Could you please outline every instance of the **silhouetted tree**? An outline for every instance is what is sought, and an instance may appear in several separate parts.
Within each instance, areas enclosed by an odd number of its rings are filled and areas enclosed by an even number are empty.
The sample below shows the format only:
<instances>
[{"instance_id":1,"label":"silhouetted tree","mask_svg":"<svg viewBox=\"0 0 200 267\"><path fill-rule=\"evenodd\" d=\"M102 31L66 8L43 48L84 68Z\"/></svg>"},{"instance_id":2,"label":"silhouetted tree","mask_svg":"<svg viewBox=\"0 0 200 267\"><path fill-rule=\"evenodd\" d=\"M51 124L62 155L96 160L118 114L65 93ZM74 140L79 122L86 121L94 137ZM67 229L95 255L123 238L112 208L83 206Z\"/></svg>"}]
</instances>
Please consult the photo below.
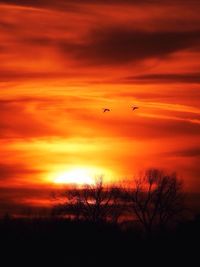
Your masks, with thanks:
<instances>
[{"instance_id":1,"label":"silhouetted tree","mask_svg":"<svg viewBox=\"0 0 200 267\"><path fill-rule=\"evenodd\" d=\"M99 177L96 181L94 185L86 185L82 188L76 188L65 191L65 196L67 200L65 204L57 205L57 213L70 213L77 219L84 219L95 223L104 221L108 221L117 222L122 213L122 205L119 203L120 189L116 187L105 187L103 184L103 178Z\"/></svg>"},{"instance_id":2,"label":"silhouetted tree","mask_svg":"<svg viewBox=\"0 0 200 267\"><path fill-rule=\"evenodd\" d=\"M135 215L144 228L147 234L151 234L152 231L155 227L161 229L165 228L168 223L176 218L183 210L183 202L182 183L177 177L175 173L169 174L157 169L148 169L143 176L135 180L135 185L133 190L128 190L128 200Z\"/></svg>"}]
</instances>

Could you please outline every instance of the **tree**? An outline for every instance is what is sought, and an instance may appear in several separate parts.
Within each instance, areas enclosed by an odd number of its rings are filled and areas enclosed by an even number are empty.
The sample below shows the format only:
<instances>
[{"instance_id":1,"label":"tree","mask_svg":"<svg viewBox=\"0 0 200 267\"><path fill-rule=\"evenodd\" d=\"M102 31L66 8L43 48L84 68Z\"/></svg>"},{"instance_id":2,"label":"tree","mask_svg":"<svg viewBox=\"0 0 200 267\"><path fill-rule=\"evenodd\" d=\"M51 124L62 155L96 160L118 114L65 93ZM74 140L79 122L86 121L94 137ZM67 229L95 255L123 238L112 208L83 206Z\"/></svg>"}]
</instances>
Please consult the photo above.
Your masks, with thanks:
<instances>
[{"instance_id":1,"label":"tree","mask_svg":"<svg viewBox=\"0 0 200 267\"><path fill-rule=\"evenodd\" d=\"M96 223L107 221L117 222L122 213L122 205L118 201L120 198L120 189L116 187L105 187L103 184L103 178L101 175L96 181L94 185L86 185L82 188L76 188L65 191L65 196L67 200L66 203L56 206L57 213L70 213L77 219L84 219Z\"/></svg>"},{"instance_id":2,"label":"tree","mask_svg":"<svg viewBox=\"0 0 200 267\"><path fill-rule=\"evenodd\" d=\"M166 227L168 223L175 219L182 212L183 208L183 203L182 182L177 178L176 173L168 174L161 170L155 169L148 169L143 176L135 180L135 184L134 189L128 191L128 199L130 203L131 208L137 218L142 225L145 231L148 235L151 234L152 230L156 228L162 229Z\"/></svg>"}]
</instances>

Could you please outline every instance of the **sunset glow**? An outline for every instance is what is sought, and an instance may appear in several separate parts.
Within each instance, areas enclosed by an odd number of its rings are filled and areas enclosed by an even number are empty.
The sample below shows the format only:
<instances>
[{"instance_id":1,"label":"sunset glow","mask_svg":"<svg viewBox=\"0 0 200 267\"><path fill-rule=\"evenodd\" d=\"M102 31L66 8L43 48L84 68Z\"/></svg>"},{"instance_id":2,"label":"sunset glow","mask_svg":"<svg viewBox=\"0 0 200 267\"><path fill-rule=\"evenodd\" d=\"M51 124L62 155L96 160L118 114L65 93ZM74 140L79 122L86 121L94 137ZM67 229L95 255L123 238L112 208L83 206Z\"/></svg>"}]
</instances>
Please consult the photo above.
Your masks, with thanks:
<instances>
[{"instance_id":1,"label":"sunset glow","mask_svg":"<svg viewBox=\"0 0 200 267\"><path fill-rule=\"evenodd\" d=\"M83 185L91 185L95 184L95 179L94 174L92 174L91 170L82 168L76 168L65 172L57 173L59 174L55 175L54 183L59 184L66 184Z\"/></svg>"},{"instance_id":2,"label":"sunset glow","mask_svg":"<svg viewBox=\"0 0 200 267\"><path fill-rule=\"evenodd\" d=\"M93 184L95 175L104 175L106 181L113 183L133 177L142 170L153 167L174 171L183 179L186 192L200 192L200 164L200 18L200 1L170 1L162 0L150 1L144 0L138 1L124 0L110 1L94 0L80 1L76 0L26 1L6 0L0 2L0 143L1 147L0 168L0 188L4 192L3 203L5 210L12 205L25 205L29 196L15 198L16 190L32 190L29 197L34 197L35 190L45 191L56 188L63 184ZM110 112L102 112L106 108ZM138 109L132 110L135 105Z\"/></svg>"}]
</instances>

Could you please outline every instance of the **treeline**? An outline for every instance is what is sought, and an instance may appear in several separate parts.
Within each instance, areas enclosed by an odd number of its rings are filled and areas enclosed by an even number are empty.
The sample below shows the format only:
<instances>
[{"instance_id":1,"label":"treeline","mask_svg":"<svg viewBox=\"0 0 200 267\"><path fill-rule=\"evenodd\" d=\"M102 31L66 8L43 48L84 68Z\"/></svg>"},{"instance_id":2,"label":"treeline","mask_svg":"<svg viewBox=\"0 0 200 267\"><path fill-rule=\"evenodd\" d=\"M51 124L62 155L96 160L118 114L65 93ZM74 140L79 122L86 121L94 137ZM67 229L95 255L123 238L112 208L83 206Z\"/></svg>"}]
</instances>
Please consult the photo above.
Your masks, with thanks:
<instances>
[{"instance_id":1,"label":"treeline","mask_svg":"<svg viewBox=\"0 0 200 267\"><path fill-rule=\"evenodd\" d=\"M52 257L56 259L55 266L65 262L67 266L119 266L135 266L137 261L140 265L147 260L148 265L158 263L158 267L168 261L168 266L177 258L179 265L181 258L185 264L185 256L188 256L190 265L198 254L195 250L200 239L200 215L192 219L184 218L186 212L184 201L183 184L174 173L168 174L162 170L152 169L146 171L142 176L134 180L131 187L117 186L109 187L104 184L102 176L97 180L96 184L79 188L68 190L55 196L56 202L59 198L61 202L52 208L52 214L47 216L29 216L16 218L6 215L0 222L0 245L6 252L1 251L1 256L9 252L9 257L6 257L6 267L8 264L8 260L13 258L16 264L16 258L12 256L17 252L20 262L28 256L26 266L36 260L35 266L42 265L40 258L45 255L44 266L52 264ZM188 254L190 249L193 254Z\"/></svg>"},{"instance_id":2,"label":"treeline","mask_svg":"<svg viewBox=\"0 0 200 267\"><path fill-rule=\"evenodd\" d=\"M82 188L75 188L65 191L61 196L56 196L54 198L61 197L62 203L55 205L51 215L71 218L76 221L86 221L97 224L106 222L114 224L117 224L121 221L126 221L131 220L139 225L143 230L146 235L151 235L153 231L162 231L169 227L174 225L181 220L185 210L184 203L183 185L174 172L169 174L161 170L155 169L149 169L141 176L133 181L132 185L128 187L118 186L106 187L103 182L103 178L99 177L94 185L87 185Z\"/></svg>"}]
</instances>

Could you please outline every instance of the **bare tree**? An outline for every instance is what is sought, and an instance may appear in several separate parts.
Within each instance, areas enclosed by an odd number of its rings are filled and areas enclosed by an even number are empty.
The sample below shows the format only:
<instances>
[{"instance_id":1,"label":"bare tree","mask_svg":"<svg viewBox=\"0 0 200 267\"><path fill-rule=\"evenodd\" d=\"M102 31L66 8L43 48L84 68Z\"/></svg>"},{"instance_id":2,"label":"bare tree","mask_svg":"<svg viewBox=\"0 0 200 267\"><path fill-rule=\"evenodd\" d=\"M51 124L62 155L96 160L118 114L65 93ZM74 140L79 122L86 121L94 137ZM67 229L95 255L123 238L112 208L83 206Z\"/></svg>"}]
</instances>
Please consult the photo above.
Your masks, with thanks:
<instances>
[{"instance_id":1,"label":"bare tree","mask_svg":"<svg viewBox=\"0 0 200 267\"><path fill-rule=\"evenodd\" d=\"M150 234L155 227L160 229L165 227L168 223L177 217L183 209L183 202L182 183L177 177L175 173L169 174L157 169L148 169L143 176L135 180L135 185L133 190L129 190L128 195L128 200L130 201L130 205L135 215L144 228L146 233Z\"/></svg>"},{"instance_id":2,"label":"bare tree","mask_svg":"<svg viewBox=\"0 0 200 267\"><path fill-rule=\"evenodd\" d=\"M117 222L122 213L122 205L118 201L120 197L120 189L116 187L105 187L103 184L103 178L101 175L96 181L94 185L87 185L82 188L78 188L70 189L65 192L66 202L65 204L58 205L56 208L57 212L64 213L72 214L76 219L85 219L91 221L95 223L104 221L108 221Z\"/></svg>"}]
</instances>

